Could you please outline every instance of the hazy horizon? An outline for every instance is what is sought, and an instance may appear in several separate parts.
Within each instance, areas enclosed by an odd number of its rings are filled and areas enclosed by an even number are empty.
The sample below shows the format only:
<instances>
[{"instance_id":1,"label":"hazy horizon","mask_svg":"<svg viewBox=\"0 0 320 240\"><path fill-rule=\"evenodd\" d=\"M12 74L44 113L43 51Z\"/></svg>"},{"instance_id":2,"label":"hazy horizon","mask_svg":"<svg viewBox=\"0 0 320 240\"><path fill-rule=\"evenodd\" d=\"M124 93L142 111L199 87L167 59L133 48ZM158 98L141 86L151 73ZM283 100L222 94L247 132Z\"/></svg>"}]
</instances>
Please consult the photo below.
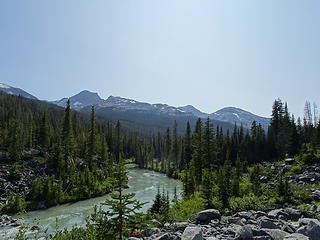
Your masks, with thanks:
<instances>
[{"instance_id":1,"label":"hazy horizon","mask_svg":"<svg viewBox=\"0 0 320 240\"><path fill-rule=\"evenodd\" d=\"M320 85L320 70L319 55L320 30L318 26L320 2L315 0L304 2L296 0L274 1L211 1L207 0L195 1L186 0L168 1L99 1L50 1L31 0L26 2L20 1L8 1L0 4L0 82L21 88L41 99L55 100L71 96L85 89L98 93L104 99L111 95L134 99L138 101L152 103L163 103L174 106L192 105L204 112L213 112L224 107L232 106L244 109L258 115L270 117L273 100L278 98L288 102L289 110L297 116L302 116L304 105L306 100L320 104L320 96L318 92Z\"/></svg>"}]
</instances>

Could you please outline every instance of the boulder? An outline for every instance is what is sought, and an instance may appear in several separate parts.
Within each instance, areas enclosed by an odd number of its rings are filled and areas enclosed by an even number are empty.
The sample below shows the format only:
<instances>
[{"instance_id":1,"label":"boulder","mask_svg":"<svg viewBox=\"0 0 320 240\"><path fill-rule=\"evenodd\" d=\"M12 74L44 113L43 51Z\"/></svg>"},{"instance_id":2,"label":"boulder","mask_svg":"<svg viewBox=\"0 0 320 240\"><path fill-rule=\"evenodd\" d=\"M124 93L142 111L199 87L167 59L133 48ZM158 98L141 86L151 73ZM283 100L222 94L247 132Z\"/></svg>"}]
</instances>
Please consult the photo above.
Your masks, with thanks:
<instances>
[{"instance_id":1,"label":"boulder","mask_svg":"<svg viewBox=\"0 0 320 240\"><path fill-rule=\"evenodd\" d=\"M304 235L309 237L310 240L319 240L320 238L320 222L316 219L300 219L299 222L300 223L305 226L300 227L296 232ZM303 224L308 223L305 225Z\"/></svg>"},{"instance_id":2,"label":"boulder","mask_svg":"<svg viewBox=\"0 0 320 240\"><path fill-rule=\"evenodd\" d=\"M186 227L187 227L189 223L187 222L177 222L172 225L172 226L175 230L179 230L184 231Z\"/></svg>"},{"instance_id":3,"label":"boulder","mask_svg":"<svg viewBox=\"0 0 320 240\"><path fill-rule=\"evenodd\" d=\"M285 236L289 235L288 234L288 233L278 229L264 229L266 233L270 236L272 240L283 240Z\"/></svg>"},{"instance_id":4,"label":"boulder","mask_svg":"<svg viewBox=\"0 0 320 240\"><path fill-rule=\"evenodd\" d=\"M288 213L286 213L284 209L274 209L276 210L272 210L268 212L268 217L272 218L285 220L288 219L289 216Z\"/></svg>"},{"instance_id":5,"label":"boulder","mask_svg":"<svg viewBox=\"0 0 320 240\"><path fill-rule=\"evenodd\" d=\"M253 240L272 240L270 236L256 236L258 237L253 237Z\"/></svg>"},{"instance_id":6,"label":"boulder","mask_svg":"<svg viewBox=\"0 0 320 240\"><path fill-rule=\"evenodd\" d=\"M270 219L266 217L261 218L258 222L258 223L260 227L260 228L273 229L279 229L281 228Z\"/></svg>"},{"instance_id":7,"label":"boulder","mask_svg":"<svg viewBox=\"0 0 320 240\"><path fill-rule=\"evenodd\" d=\"M293 221L298 221L302 216L302 212L296 209L290 208L286 208L285 211L288 214L288 218Z\"/></svg>"},{"instance_id":8,"label":"boulder","mask_svg":"<svg viewBox=\"0 0 320 240\"><path fill-rule=\"evenodd\" d=\"M160 229L156 228L149 228L151 229L147 229L145 232L145 234L148 238L149 237L156 234L160 233Z\"/></svg>"},{"instance_id":9,"label":"boulder","mask_svg":"<svg viewBox=\"0 0 320 240\"><path fill-rule=\"evenodd\" d=\"M238 229L235 236L235 239L240 240L251 240L253 237L253 232L251 226L245 225L247 226L243 226Z\"/></svg>"},{"instance_id":10,"label":"boulder","mask_svg":"<svg viewBox=\"0 0 320 240\"><path fill-rule=\"evenodd\" d=\"M256 211L256 213L255 211L253 215L255 219L257 219L261 217L267 216L267 213L266 213L262 211Z\"/></svg>"},{"instance_id":11,"label":"boulder","mask_svg":"<svg viewBox=\"0 0 320 240\"><path fill-rule=\"evenodd\" d=\"M254 218L254 214L251 212L242 211L242 212L235 213L237 214L235 215L243 219L250 219Z\"/></svg>"},{"instance_id":12,"label":"boulder","mask_svg":"<svg viewBox=\"0 0 320 240\"><path fill-rule=\"evenodd\" d=\"M196 221L199 224L209 224L212 220L216 220L216 219L220 220L221 219L221 215L219 211L215 209L209 209L207 210L206 210L199 212L197 216Z\"/></svg>"},{"instance_id":13,"label":"boulder","mask_svg":"<svg viewBox=\"0 0 320 240\"><path fill-rule=\"evenodd\" d=\"M181 237L181 240L203 240L202 231L200 227L187 227L184 231Z\"/></svg>"},{"instance_id":14,"label":"boulder","mask_svg":"<svg viewBox=\"0 0 320 240\"><path fill-rule=\"evenodd\" d=\"M286 236L285 236L284 240L309 240L309 237L306 236L298 233L292 233L294 234L290 234Z\"/></svg>"}]
</instances>

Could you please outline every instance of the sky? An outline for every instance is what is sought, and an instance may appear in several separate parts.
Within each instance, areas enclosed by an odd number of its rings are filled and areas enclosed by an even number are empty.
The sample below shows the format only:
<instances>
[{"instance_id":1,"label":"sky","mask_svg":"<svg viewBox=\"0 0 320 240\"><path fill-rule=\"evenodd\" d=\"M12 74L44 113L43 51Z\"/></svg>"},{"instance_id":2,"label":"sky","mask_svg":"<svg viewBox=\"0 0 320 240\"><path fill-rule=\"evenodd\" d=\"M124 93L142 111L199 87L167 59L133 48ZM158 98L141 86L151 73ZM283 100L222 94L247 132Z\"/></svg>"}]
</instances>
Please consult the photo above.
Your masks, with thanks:
<instances>
[{"instance_id":1,"label":"sky","mask_svg":"<svg viewBox=\"0 0 320 240\"><path fill-rule=\"evenodd\" d=\"M57 0L53 1L35 0L12 0L0 2L0 82L21 88L41 99L54 100L73 95L85 89L99 93L101 97L106 98L110 95L130 98L140 101L152 103L165 103L175 106L191 104L205 112L213 112L223 107L230 106L239 107L263 116L270 116L273 101L278 98L288 102L289 110L296 115L302 115L304 105L306 100L320 104L320 1L316 0L240 0L116 0Z\"/></svg>"}]
</instances>

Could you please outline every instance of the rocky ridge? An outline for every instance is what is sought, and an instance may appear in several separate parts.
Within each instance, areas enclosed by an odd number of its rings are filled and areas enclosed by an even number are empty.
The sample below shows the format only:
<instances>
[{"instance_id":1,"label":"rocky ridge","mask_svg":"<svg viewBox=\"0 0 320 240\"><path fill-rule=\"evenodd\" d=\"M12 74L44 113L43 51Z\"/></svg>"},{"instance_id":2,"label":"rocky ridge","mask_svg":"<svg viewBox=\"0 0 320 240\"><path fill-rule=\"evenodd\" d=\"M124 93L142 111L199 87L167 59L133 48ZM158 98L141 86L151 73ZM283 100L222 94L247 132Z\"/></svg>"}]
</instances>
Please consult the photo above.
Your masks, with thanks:
<instances>
[{"instance_id":1,"label":"rocky ridge","mask_svg":"<svg viewBox=\"0 0 320 240\"><path fill-rule=\"evenodd\" d=\"M307 218L301 211L293 208L283 208L272 210L267 212L250 210L251 211L238 212L232 215L222 217L218 210L212 209L199 212L195 222L184 222L169 224L165 224L164 228L155 228L149 229L146 233L146 238L135 238L131 237L130 240L138 240L142 239L153 240L237 240L320 240L320 224L319 220L311 218Z\"/></svg>"}]
</instances>

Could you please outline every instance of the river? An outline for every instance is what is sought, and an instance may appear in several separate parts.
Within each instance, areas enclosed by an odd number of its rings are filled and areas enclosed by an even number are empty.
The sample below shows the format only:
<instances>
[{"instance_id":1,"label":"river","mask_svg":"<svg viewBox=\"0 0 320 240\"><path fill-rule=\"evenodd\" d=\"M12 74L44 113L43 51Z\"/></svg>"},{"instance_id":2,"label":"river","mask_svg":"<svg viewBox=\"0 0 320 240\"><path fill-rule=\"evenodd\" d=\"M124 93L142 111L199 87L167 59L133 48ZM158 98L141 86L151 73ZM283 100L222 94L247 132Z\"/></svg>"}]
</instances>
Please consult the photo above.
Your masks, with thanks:
<instances>
[{"instance_id":1,"label":"river","mask_svg":"<svg viewBox=\"0 0 320 240\"><path fill-rule=\"evenodd\" d=\"M65 204L53 207L43 210L29 212L15 217L22 218L24 223L29 226L40 226L40 233L47 229L47 233L52 233L58 226L58 229L71 228L76 225L81 226L85 225L85 219L93 212L93 208L95 205L100 206L110 195L104 195L104 196L77 202L73 203ZM177 180L169 178L166 175L152 171L135 168L133 165L129 165L128 169L129 183L128 181L129 188L123 191L127 193L136 193L135 198L142 202L147 202L140 211L146 212L152 204L158 189L160 185L160 190L164 189L169 192L170 199L172 199L175 186L177 190L179 196L182 190L181 182ZM16 234L19 228L0 228L0 239L12 239L12 236ZM101 206L105 209L107 207Z\"/></svg>"}]
</instances>

